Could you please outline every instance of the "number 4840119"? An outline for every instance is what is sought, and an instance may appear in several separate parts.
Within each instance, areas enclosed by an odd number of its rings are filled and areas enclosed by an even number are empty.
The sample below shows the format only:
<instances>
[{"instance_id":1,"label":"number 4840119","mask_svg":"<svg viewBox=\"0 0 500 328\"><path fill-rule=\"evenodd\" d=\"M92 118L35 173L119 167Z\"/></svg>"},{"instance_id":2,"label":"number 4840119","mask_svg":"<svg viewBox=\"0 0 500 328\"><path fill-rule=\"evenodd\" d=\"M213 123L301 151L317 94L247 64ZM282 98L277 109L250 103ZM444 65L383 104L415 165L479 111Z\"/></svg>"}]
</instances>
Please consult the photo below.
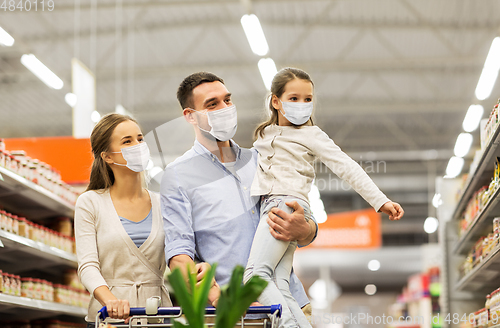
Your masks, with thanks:
<instances>
[{"instance_id":1,"label":"number 4840119","mask_svg":"<svg viewBox=\"0 0 500 328\"><path fill-rule=\"evenodd\" d=\"M23 11L53 11L55 7L54 0L0 0L1 4L0 6L0 10L13 12L16 11L22 12Z\"/></svg>"}]
</instances>

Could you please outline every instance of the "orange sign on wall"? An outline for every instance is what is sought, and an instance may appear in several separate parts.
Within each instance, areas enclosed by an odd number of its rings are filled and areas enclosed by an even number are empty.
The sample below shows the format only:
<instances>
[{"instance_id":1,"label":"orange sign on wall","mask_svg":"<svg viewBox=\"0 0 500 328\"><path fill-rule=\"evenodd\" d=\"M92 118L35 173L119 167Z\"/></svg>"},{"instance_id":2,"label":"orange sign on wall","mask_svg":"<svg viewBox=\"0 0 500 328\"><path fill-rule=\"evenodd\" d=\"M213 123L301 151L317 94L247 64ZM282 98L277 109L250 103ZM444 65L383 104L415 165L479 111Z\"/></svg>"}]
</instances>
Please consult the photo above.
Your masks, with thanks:
<instances>
[{"instance_id":1,"label":"orange sign on wall","mask_svg":"<svg viewBox=\"0 0 500 328\"><path fill-rule=\"evenodd\" d=\"M318 235L315 241L306 248L325 248L358 249L369 249L381 247L381 215L372 209L363 210L339 213L335 214L329 214L326 222L319 224L319 228Z\"/></svg>"},{"instance_id":2,"label":"orange sign on wall","mask_svg":"<svg viewBox=\"0 0 500 328\"><path fill-rule=\"evenodd\" d=\"M20 150L24 150L29 157L45 162L61 173L62 180L71 184L83 184L88 183L90 176L90 169L93 159L90 143L90 139L76 139L72 137L37 137L35 138L19 138L5 139L5 143L7 151Z\"/></svg>"}]
</instances>

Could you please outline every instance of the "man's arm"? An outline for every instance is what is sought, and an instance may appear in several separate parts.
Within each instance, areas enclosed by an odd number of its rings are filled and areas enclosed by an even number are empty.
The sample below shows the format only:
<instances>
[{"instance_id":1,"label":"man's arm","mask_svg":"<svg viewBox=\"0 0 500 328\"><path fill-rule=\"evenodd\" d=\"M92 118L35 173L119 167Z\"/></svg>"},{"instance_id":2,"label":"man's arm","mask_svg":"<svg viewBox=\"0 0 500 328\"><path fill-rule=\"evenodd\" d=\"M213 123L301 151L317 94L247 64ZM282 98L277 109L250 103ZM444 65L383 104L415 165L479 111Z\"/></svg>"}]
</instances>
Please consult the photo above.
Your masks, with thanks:
<instances>
[{"instance_id":1,"label":"man's arm","mask_svg":"<svg viewBox=\"0 0 500 328\"><path fill-rule=\"evenodd\" d=\"M165 257L170 269L179 268L187 280L187 275L188 269L197 275L197 282L202 279L211 267L208 263L200 263L196 264L193 260L195 253L195 234L192 221L190 199L177 182L178 180L173 169L167 168L162 178L160 196L163 221L163 226L165 233ZM210 300L212 303L218 296L218 292ZM211 294L213 294L217 291L212 287ZM214 279L214 285L217 286Z\"/></svg>"},{"instance_id":2,"label":"man's arm","mask_svg":"<svg viewBox=\"0 0 500 328\"><path fill-rule=\"evenodd\" d=\"M315 221L311 219L306 221L304 214L304 210L296 201L285 204L294 209L294 213L290 214L278 208L273 208L269 213L267 221L270 227L270 232L273 237L279 240L288 241L292 241L297 240L299 246L305 246L311 243L316 237L318 227Z\"/></svg>"}]
</instances>

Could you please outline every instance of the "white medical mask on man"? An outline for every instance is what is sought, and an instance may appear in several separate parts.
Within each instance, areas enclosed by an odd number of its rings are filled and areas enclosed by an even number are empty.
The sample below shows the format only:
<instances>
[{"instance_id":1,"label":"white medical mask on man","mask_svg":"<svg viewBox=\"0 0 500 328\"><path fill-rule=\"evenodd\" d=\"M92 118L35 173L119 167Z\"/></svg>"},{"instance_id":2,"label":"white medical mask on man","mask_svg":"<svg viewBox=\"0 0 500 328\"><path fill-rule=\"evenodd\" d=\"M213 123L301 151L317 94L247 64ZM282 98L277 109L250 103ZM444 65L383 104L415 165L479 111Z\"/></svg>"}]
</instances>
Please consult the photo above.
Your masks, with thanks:
<instances>
[{"instance_id":1,"label":"white medical mask on man","mask_svg":"<svg viewBox=\"0 0 500 328\"><path fill-rule=\"evenodd\" d=\"M150 151L148 147L146 142L142 142L133 146L122 148L120 152L111 152L114 153L122 153L123 158L126 160L127 164L112 163L121 166L126 166L131 170L135 172L140 172L145 171L147 167L150 159Z\"/></svg>"},{"instance_id":2,"label":"white medical mask on man","mask_svg":"<svg viewBox=\"0 0 500 328\"><path fill-rule=\"evenodd\" d=\"M205 130L199 127L202 131L206 132L213 136L216 140L223 141L227 141L231 139L235 134L237 129L237 113L235 105L232 105L221 109L210 111L207 110L203 111L195 111L201 114L207 115L208 121L209 126L211 127L210 131Z\"/></svg>"},{"instance_id":3,"label":"white medical mask on man","mask_svg":"<svg viewBox=\"0 0 500 328\"><path fill-rule=\"evenodd\" d=\"M291 123L295 125L301 125L307 122L310 118L312 114L313 108L313 102L282 102L281 99L282 107L284 111L283 116Z\"/></svg>"}]
</instances>

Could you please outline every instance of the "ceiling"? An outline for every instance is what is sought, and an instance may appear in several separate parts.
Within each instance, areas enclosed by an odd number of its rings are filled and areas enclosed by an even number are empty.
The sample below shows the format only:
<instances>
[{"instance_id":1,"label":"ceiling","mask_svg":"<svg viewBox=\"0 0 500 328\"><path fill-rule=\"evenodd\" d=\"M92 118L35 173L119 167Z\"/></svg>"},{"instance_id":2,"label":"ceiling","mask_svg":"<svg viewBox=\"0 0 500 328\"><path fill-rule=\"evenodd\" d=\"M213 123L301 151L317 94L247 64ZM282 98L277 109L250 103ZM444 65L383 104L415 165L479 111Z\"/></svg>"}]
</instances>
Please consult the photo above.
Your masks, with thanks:
<instances>
[{"instance_id":1,"label":"ceiling","mask_svg":"<svg viewBox=\"0 0 500 328\"><path fill-rule=\"evenodd\" d=\"M417 0L325 0L303 1L281 0L186 0L180 1L77 0L73 1L56 1L53 12L0 12L0 25L16 39L14 47L0 47L0 137L22 137L72 135L72 113L63 96L71 90L71 58L77 57L95 73L97 84L97 110L102 114L114 111L116 104L122 104L140 123L145 132L180 117L181 111L175 97L177 85L190 73L202 70L214 72L224 79L238 109L239 125L235 140L242 146L251 147L253 129L264 116L265 88L257 68L258 56L252 53L240 23L241 15L254 12L259 18L270 47L268 56L274 59L278 68L293 66L306 70L315 81L316 123L361 166L379 165L370 175L388 196L404 206L406 214L402 222L396 225L383 218L383 243L387 246L419 245L429 240L422 227L425 217L436 214L429 202L434 193L434 178L443 175L468 106L475 102L474 91L492 40L500 33L500 2L496 0ZM336 177L323 170L317 177L326 183L319 189L328 213L368 207L353 191L330 187ZM62 90L50 90L18 61L23 53L33 53L66 83ZM174 159L192 144L192 131L184 131L176 135L167 152ZM487 116L500 94L500 83L497 83L491 97L482 102ZM480 136L475 132L475 145Z\"/></svg>"}]
</instances>

